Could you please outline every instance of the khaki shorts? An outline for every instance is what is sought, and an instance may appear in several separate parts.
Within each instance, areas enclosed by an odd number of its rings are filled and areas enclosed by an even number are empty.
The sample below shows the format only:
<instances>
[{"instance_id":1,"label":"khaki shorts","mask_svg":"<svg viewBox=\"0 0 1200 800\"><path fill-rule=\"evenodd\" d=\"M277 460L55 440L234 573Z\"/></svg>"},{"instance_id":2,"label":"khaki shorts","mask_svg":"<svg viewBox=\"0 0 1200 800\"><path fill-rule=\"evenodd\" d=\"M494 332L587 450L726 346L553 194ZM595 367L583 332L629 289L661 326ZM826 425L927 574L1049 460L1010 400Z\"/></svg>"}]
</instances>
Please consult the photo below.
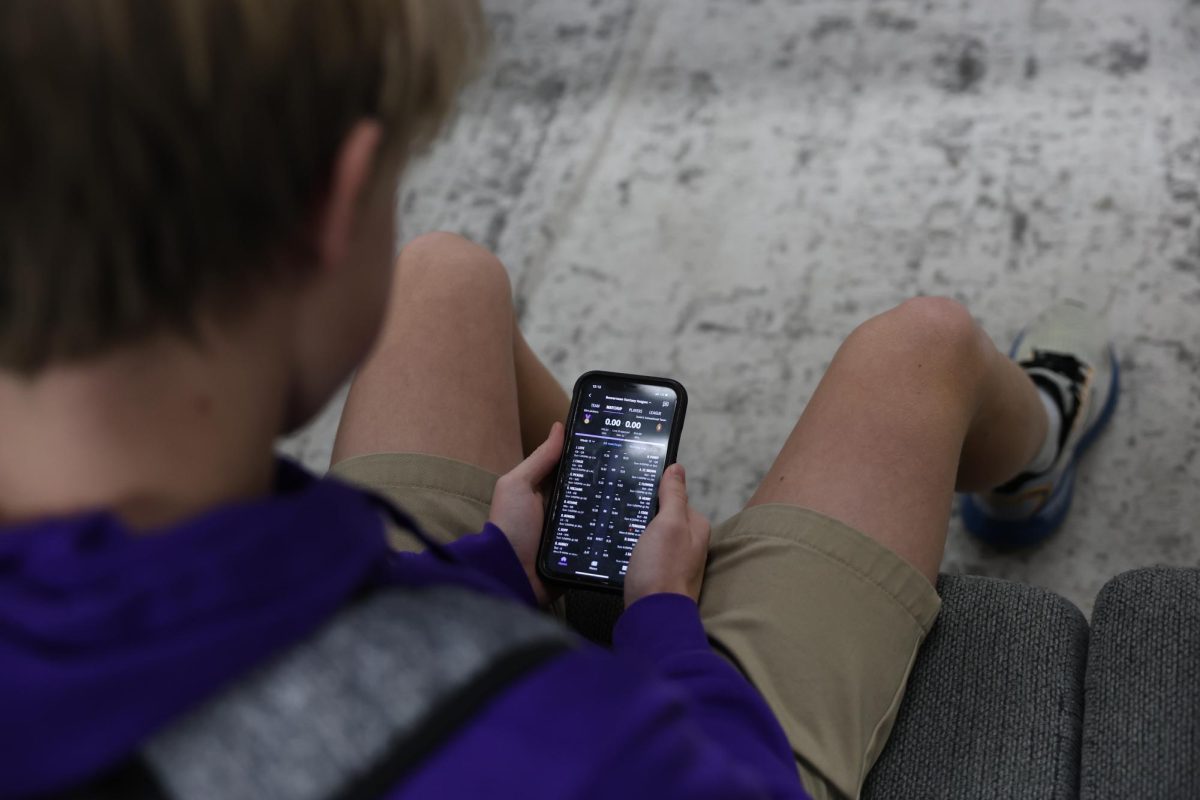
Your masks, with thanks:
<instances>
[{"instance_id":1,"label":"khaki shorts","mask_svg":"<svg viewBox=\"0 0 1200 800\"><path fill-rule=\"evenodd\" d=\"M765 505L746 509L715 528L700 606L705 628L722 653L733 661L758 689L777 716L793 748L803 783L816 799L857 797L867 774L887 740L917 652L940 608L940 600L927 580L899 557L847 525L803 508L784 505ZM424 454L378 454L349 459L330 471L337 476L382 492L415 517L432 537L444 541L483 528L497 476L470 464ZM404 550L420 549L416 540L399 533L393 544Z\"/></svg>"}]
</instances>

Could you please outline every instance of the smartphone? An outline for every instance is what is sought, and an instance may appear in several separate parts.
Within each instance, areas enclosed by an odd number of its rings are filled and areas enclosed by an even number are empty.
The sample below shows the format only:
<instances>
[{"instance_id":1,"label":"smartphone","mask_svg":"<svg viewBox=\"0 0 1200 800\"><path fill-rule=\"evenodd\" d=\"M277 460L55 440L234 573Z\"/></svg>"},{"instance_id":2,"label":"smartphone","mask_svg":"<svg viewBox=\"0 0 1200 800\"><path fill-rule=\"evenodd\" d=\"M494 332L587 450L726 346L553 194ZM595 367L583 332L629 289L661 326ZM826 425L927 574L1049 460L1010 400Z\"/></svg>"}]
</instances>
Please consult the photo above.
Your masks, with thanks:
<instances>
[{"instance_id":1,"label":"smartphone","mask_svg":"<svg viewBox=\"0 0 1200 800\"><path fill-rule=\"evenodd\" d=\"M687 406L687 394L681 383L668 379L593 370L576 381L566 427L564 447L546 515L537 564L539 575L547 581L599 590L622 591L632 551L658 508L657 496L663 472L675 460Z\"/></svg>"}]
</instances>

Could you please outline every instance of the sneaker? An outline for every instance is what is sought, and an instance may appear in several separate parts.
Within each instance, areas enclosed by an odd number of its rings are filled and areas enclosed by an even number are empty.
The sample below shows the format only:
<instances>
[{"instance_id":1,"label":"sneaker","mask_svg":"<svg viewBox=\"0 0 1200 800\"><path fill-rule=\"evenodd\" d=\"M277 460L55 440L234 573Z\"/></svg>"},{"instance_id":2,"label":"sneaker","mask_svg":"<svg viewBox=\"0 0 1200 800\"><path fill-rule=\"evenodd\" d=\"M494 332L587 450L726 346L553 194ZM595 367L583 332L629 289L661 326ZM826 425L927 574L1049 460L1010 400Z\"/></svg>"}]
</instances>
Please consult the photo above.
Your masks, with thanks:
<instances>
[{"instance_id":1,"label":"sneaker","mask_svg":"<svg viewBox=\"0 0 1200 800\"><path fill-rule=\"evenodd\" d=\"M1024 473L990 492L965 496L961 509L965 530L987 543L1004 548L1026 547L1046 539L1062 525L1070 509L1078 461L1113 416L1119 391L1118 364L1102 320L1077 303L1068 301L1049 309L1018 337L1010 354L1041 390L1056 401L1063 417L1058 456L1050 469L1038 474Z\"/></svg>"}]
</instances>

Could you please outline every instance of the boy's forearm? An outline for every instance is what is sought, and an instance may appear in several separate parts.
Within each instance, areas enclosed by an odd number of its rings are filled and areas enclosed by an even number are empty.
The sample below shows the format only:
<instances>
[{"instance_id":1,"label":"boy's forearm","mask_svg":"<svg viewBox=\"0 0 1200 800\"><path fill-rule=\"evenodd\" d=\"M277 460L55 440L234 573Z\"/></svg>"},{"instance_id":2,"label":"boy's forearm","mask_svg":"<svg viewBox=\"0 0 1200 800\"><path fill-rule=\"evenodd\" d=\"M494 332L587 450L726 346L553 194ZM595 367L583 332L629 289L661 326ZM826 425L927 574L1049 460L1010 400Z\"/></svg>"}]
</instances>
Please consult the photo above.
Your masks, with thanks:
<instances>
[{"instance_id":1,"label":"boy's forearm","mask_svg":"<svg viewBox=\"0 0 1200 800\"><path fill-rule=\"evenodd\" d=\"M618 622L613 635L613 651L651 667L660 678L667 680L686 694L703 729L713 741L718 742L735 761L750 766L782 796L793 796L792 789L799 791L794 756L785 735L770 709L754 687L729 663L711 649L694 601L681 595L661 594L646 597L630 606Z\"/></svg>"},{"instance_id":2,"label":"boy's forearm","mask_svg":"<svg viewBox=\"0 0 1200 800\"><path fill-rule=\"evenodd\" d=\"M495 525L487 523L479 533L464 536L445 546L444 550L453 557L456 567L465 567L488 579L488 584L502 594L529 606L536 608L538 604L532 588L518 557L504 533ZM437 556L429 552L398 554L400 559L440 560Z\"/></svg>"}]
</instances>

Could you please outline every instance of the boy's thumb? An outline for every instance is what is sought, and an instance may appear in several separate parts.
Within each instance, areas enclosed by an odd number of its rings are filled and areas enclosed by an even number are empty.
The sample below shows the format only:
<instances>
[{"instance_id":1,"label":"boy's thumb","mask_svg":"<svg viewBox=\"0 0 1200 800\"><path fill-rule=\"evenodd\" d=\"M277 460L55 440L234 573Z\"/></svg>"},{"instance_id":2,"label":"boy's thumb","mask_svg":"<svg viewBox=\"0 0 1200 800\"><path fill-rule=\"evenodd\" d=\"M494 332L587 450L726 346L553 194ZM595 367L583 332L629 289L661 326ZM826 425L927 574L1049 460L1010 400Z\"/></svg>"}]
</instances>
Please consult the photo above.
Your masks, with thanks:
<instances>
[{"instance_id":1,"label":"boy's thumb","mask_svg":"<svg viewBox=\"0 0 1200 800\"><path fill-rule=\"evenodd\" d=\"M676 463L669 466L665 471L659 493L660 511L668 509L675 511L686 512L687 500L686 474L682 465Z\"/></svg>"}]
</instances>

